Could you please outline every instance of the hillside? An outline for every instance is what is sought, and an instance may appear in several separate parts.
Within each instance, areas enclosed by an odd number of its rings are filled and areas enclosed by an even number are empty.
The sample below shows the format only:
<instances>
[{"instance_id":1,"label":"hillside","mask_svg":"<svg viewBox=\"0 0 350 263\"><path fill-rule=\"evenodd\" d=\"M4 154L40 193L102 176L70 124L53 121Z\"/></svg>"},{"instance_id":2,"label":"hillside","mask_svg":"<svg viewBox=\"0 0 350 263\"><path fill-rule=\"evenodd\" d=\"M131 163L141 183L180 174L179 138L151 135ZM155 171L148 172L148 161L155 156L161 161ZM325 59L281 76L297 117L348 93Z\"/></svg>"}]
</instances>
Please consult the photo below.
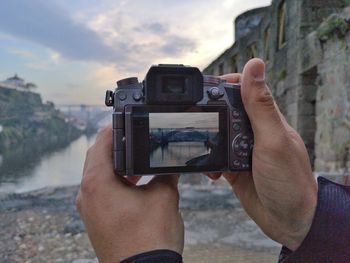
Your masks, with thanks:
<instances>
[{"instance_id":1,"label":"hillside","mask_svg":"<svg viewBox=\"0 0 350 263\"><path fill-rule=\"evenodd\" d=\"M24 144L29 143L33 145L40 146L39 148L44 149L59 144L70 141L76 138L80 135L80 131L70 124L66 122L64 117L59 111L55 109L52 103L43 104L41 97L38 93L18 91L17 90L0 87L0 124L2 127L2 132L0 132L0 153L8 149L12 149L20 144Z\"/></svg>"}]
</instances>

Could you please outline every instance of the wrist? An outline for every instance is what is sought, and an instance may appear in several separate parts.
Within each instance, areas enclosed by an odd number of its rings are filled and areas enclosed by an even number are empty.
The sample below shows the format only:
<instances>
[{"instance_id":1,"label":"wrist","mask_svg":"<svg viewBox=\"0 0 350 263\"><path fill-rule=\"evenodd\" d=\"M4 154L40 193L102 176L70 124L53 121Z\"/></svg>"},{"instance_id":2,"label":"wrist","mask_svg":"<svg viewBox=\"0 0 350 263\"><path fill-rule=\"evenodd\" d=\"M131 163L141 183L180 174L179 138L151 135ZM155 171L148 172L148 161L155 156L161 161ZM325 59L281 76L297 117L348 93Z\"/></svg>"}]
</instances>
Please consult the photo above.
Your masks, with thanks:
<instances>
[{"instance_id":1,"label":"wrist","mask_svg":"<svg viewBox=\"0 0 350 263\"><path fill-rule=\"evenodd\" d=\"M285 239L282 243L283 245L292 251L294 251L298 249L308 234L310 230L315 216L317 204L317 190L310 197L308 202L304 202L308 204L304 209L303 215L300 219L290 221L289 232L285 235Z\"/></svg>"}]
</instances>

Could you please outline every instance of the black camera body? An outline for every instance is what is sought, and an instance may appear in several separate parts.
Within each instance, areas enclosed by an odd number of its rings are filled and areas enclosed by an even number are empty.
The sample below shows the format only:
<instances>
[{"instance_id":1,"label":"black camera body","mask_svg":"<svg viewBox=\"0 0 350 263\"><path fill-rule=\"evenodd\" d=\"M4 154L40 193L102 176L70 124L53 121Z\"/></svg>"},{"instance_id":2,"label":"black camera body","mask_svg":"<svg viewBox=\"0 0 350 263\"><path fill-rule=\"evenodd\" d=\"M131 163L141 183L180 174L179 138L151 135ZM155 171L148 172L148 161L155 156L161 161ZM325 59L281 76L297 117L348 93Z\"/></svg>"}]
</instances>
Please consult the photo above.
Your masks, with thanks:
<instances>
[{"instance_id":1,"label":"black camera body","mask_svg":"<svg viewBox=\"0 0 350 263\"><path fill-rule=\"evenodd\" d=\"M178 173L221 172L251 170L253 139L253 132L242 102L240 90L240 85L230 84L220 78L211 76L203 76L198 68L183 65L161 64L150 68L143 82L139 82L137 78L129 78L118 81L116 91L106 91L105 106L113 106L113 162L115 173L119 175L145 175Z\"/></svg>"}]
</instances>

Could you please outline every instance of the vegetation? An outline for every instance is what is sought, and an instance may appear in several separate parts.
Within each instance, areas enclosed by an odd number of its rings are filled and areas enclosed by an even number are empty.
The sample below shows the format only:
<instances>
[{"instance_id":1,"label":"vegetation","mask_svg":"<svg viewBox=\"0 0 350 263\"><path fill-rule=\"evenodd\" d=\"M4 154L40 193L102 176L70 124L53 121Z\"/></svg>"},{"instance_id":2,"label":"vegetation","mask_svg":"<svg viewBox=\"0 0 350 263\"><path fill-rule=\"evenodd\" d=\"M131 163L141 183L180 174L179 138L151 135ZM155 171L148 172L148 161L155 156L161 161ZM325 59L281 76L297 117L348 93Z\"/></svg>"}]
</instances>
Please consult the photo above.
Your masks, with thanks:
<instances>
[{"instance_id":1,"label":"vegetation","mask_svg":"<svg viewBox=\"0 0 350 263\"><path fill-rule=\"evenodd\" d=\"M344 7L348 6L349 4L350 6L350 0L342 0L343 6Z\"/></svg>"},{"instance_id":2,"label":"vegetation","mask_svg":"<svg viewBox=\"0 0 350 263\"><path fill-rule=\"evenodd\" d=\"M20 144L29 143L37 143L43 146L41 148L50 147L55 144L60 144L76 138L80 135L80 131L70 124L65 122L64 116L59 111L54 108L53 104L43 104L39 94L30 92L23 92L5 88L0 88L0 124L3 128L3 130L0 134L0 152L1 152L7 149L16 147Z\"/></svg>"},{"instance_id":3,"label":"vegetation","mask_svg":"<svg viewBox=\"0 0 350 263\"><path fill-rule=\"evenodd\" d=\"M284 70L279 71L278 76L278 80L281 81L285 80L286 76L287 78L287 73L286 69L282 69Z\"/></svg>"},{"instance_id":4,"label":"vegetation","mask_svg":"<svg viewBox=\"0 0 350 263\"><path fill-rule=\"evenodd\" d=\"M349 23L342 17L337 14L333 14L324 21L317 30L317 34L319 39L323 42L324 42L336 35L340 38L344 38L347 33L349 29Z\"/></svg>"}]
</instances>

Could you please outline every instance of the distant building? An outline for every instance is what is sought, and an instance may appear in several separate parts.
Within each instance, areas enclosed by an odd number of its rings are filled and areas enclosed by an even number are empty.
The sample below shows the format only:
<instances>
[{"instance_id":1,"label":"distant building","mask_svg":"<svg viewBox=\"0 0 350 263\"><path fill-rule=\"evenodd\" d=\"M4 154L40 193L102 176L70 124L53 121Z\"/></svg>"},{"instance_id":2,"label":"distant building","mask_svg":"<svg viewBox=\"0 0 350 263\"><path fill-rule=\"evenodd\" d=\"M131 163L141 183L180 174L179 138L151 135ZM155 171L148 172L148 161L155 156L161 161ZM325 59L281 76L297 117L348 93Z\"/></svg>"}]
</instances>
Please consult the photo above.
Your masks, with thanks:
<instances>
[{"instance_id":1,"label":"distant building","mask_svg":"<svg viewBox=\"0 0 350 263\"><path fill-rule=\"evenodd\" d=\"M221 75L234 72L242 72L245 63L250 59L255 57L262 58L266 63L267 79L278 105L288 121L301 135L305 143L316 171L338 171L350 169L350 43L350 10L349 1L339 0L273 0L270 6L251 10L238 16L235 21L235 42L206 67L202 72L212 75Z\"/></svg>"},{"instance_id":2,"label":"distant building","mask_svg":"<svg viewBox=\"0 0 350 263\"><path fill-rule=\"evenodd\" d=\"M20 78L16 73L14 76L6 79L7 80L1 81L0 82L0 88L4 88L15 89L19 91L23 91L28 92L32 91L32 89L36 88L36 85L32 83L28 82L29 83L25 83L24 79Z\"/></svg>"}]
</instances>

